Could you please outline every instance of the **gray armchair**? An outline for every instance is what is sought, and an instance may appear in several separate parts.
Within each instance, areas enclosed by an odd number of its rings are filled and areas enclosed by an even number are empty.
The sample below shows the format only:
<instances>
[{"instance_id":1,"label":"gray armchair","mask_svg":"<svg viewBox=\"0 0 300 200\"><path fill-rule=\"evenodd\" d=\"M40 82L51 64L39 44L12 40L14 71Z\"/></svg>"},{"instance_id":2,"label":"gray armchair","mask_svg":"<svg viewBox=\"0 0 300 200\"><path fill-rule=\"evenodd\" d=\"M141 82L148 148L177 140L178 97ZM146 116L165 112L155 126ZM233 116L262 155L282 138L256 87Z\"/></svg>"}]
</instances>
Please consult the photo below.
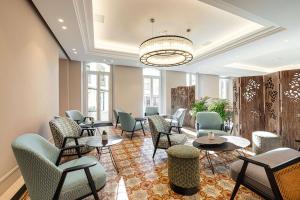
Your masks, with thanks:
<instances>
[{"instance_id":1,"label":"gray armchair","mask_svg":"<svg viewBox=\"0 0 300 200\"><path fill-rule=\"evenodd\" d=\"M172 126L177 128L179 133L181 133L181 129L183 125L186 112L186 109L182 108L180 108L171 116L169 117L171 118L166 118L166 122L167 120L170 124Z\"/></svg>"},{"instance_id":2,"label":"gray armchair","mask_svg":"<svg viewBox=\"0 0 300 200\"><path fill-rule=\"evenodd\" d=\"M180 144L184 144L187 140L187 137L183 134L171 133L172 125L171 127L170 123L165 120L162 116L155 115L153 116L149 116L148 120L149 122L150 131L152 136L152 141L154 146L154 150L153 157L154 158L157 149L167 149L171 146Z\"/></svg>"},{"instance_id":3,"label":"gray armchair","mask_svg":"<svg viewBox=\"0 0 300 200\"><path fill-rule=\"evenodd\" d=\"M159 108L157 107L151 107L149 106L145 108L145 112L144 115L146 116L159 115Z\"/></svg>"},{"instance_id":4,"label":"gray armchair","mask_svg":"<svg viewBox=\"0 0 300 200\"><path fill-rule=\"evenodd\" d=\"M207 136L209 132L213 132L215 135L220 136L229 135L228 133L224 131L224 125L222 119L218 113L214 112L198 112L196 116L196 121L197 137L206 136Z\"/></svg>"},{"instance_id":5,"label":"gray armchair","mask_svg":"<svg viewBox=\"0 0 300 200\"><path fill-rule=\"evenodd\" d=\"M142 130L144 135L145 135L144 129L143 126L142 121L138 121L134 118L132 117L130 113L123 112L119 112L119 118L121 125L122 133L122 135L124 131L127 132L131 132L131 138L132 140L135 131Z\"/></svg>"},{"instance_id":6,"label":"gray armchair","mask_svg":"<svg viewBox=\"0 0 300 200\"><path fill-rule=\"evenodd\" d=\"M94 132L94 128L84 128L80 127L77 123L70 119L66 117L59 117L54 119L49 122L50 129L52 133L53 139L56 147L60 149L70 146L79 145L83 145L80 149L81 154L82 153L86 153L92 150L93 150L93 148L85 145L88 139L89 139L88 136L92 136L93 132ZM70 149L66 151L65 150L64 155L72 155L76 154L75 149ZM82 133L86 130L88 133L88 135Z\"/></svg>"},{"instance_id":7,"label":"gray armchair","mask_svg":"<svg viewBox=\"0 0 300 200\"><path fill-rule=\"evenodd\" d=\"M240 156L240 160L237 161L231 164L230 169L231 177L236 180L236 184L232 193L231 200L234 199L239 189L240 185L243 185L266 199L273 200L293 200L300 199L300 192L299 188L300 180L300 152L293 149L287 148L278 148L253 157L248 158Z\"/></svg>"},{"instance_id":8,"label":"gray armchair","mask_svg":"<svg viewBox=\"0 0 300 200\"><path fill-rule=\"evenodd\" d=\"M106 174L105 170L95 157L86 156L82 158L80 153L78 154L79 158L60 164L60 160L63 153L62 152L68 149L73 148L77 149L79 153L79 146L68 147L60 150L50 143L47 140L36 134L26 134L17 138L12 144L12 148L23 177L31 199L34 200L46 200L59 199L63 200L78 199L93 195L95 199L99 199L97 192L102 188L103 188L106 182Z\"/></svg>"}]
</instances>

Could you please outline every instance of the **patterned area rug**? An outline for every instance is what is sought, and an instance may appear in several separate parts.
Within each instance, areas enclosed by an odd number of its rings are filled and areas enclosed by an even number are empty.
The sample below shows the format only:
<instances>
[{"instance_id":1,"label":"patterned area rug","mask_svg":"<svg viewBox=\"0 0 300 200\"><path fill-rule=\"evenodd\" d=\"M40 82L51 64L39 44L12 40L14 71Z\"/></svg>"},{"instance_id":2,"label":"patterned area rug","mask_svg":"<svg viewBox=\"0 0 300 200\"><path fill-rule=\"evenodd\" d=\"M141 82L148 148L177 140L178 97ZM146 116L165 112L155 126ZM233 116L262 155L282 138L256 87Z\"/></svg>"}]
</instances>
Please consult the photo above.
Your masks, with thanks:
<instances>
[{"instance_id":1,"label":"patterned area rug","mask_svg":"<svg viewBox=\"0 0 300 200\"><path fill-rule=\"evenodd\" d=\"M148 199L153 200L205 200L219 200L230 199L231 193L233 189L235 182L230 178L228 164L225 164L236 160L237 152L233 152L224 154L213 155L213 160L216 172L215 176L208 167L208 163L206 159L200 160L200 191L196 194L192 196L184 196L174 193L170 188L168 184L167 157L165 150L157 150L154 161L152 158L153 150L152 140L149 132L147 132L145 138L142 132L138 132L131 141L129 135L123 134L123 142L112 147L113 154L120 173L117 174L111 161L109 154L102 154L100 161L108 173L106 186L98 193L100 199L111 200L144 200ZM237 200L255 200L262 199L246 188L241 187L236 197ZM122 130L113 128L100 128L100 130L106 130L113 134L120 134ZM195 137L188 135L188 144L190 146ZM27 193L23 199L29 200L30 198ZM89 154L96 156L96 151L93 151ZM93 199L92 196L85 199ZM202 152L200 158L205 154Z\"/></svg>"}]
</instances>

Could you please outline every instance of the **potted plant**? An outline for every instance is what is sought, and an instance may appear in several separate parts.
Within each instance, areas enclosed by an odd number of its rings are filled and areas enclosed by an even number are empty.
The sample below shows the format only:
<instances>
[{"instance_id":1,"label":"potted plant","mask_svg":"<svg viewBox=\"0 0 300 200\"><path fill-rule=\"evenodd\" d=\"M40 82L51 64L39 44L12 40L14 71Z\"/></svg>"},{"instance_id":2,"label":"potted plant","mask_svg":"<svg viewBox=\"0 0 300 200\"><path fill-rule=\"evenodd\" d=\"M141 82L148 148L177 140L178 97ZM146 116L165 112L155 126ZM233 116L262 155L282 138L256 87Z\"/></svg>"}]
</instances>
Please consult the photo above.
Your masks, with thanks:
<instances>
[{"instance_id":1,"label":"potted plant","mask_svg":"<svg viewBox=\"0 0 300 200\"><path fill-rule=\"evenodd\" d=\"M213 112L217 112L221 117L223 121L227 121L230 116L230 104L229 100L225 99L214 99L208 106L208 111Z\"/></svg>"},{"instance_id":2,"label":"potted plant","mask_svg":"<svg viewBox=\"0 0 300 200\"><path fill-rule=\"evenodd\" d=\"M208 108L207 103L207 99L208 101L209 97L204 97L202 98L201 98L195 102L192 106L192 108L190 112L190 113L193 117L197 117L196 116L198 112L207 111Z\"/></svg>"}]
</instances>

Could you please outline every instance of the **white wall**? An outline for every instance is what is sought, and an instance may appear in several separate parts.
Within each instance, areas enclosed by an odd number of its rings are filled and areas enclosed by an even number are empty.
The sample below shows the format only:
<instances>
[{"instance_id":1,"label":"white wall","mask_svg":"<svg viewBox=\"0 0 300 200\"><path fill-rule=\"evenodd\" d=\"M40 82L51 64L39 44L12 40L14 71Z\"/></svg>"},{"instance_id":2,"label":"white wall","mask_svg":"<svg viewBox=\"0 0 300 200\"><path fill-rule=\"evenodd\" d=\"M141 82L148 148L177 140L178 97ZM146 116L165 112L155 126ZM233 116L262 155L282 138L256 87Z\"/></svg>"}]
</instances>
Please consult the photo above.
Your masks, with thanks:
<instances>
[{"instance_id":1,"label":"white wall","mask_svg":"<svg viewBox=\"0 0 300 200\"><path fill-rule=\"evenodd\" d=\"M58 59L59 49L56 43L27 1L19 0L2 0L0 8L0 22L1 26L0 35L0 90L1 94L0 103L0 109L1 113L0 118L1 123L0 138L0 150L1 154L0 161L0 194L8 188L20 175L18 167L10 143L17 137L26 133L37 133L48 139L52 136L51 135L48 123L59 111L59 68Z\"/></svg>"},{"instance_id":2,"label":"white wall","mask_svg":"<svg viewBox=\"0 0 300 200\"><path fill-rule=\"evenodd\" d=\"M199 99L201 97L205 97L205 96L217 98L219 97L219 77L214 75L198 74L198 96L195 98Z\"/></svg>"},{"instance_id":3,"label":"white wall","mask_svg":"<svg viewBox=\"0 0 300 200\"><path fill-rule=\"evenodd\" d=\"M143 116L143 75L142 68L135 67L119 66L113 66L112 69L113 75L112 73L113 80L112 84L113 96L113 108L118 108L130 113L137 117Z\"/></svg>"}]
</instances>

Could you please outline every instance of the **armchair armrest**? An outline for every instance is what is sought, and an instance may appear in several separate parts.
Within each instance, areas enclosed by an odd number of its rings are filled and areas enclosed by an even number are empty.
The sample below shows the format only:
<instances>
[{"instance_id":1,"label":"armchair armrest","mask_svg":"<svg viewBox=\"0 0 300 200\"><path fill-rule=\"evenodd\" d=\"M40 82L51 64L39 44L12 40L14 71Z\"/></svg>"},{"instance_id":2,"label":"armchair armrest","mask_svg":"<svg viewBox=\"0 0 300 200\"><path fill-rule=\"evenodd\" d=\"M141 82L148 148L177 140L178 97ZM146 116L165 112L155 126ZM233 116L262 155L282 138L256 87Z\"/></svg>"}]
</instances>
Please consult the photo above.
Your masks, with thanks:
<instances>
[{"instance_id":1,"label":"armchair armrest","mask_svg":"<svg viewBox=\"0 0 300 200\"><path fill-rule=\"evenodd\" d=\"M80 124L80 121L82 120L73 120L78 124Z\"/></svg>"},{"instance_id":2,"label":"armchair armrest","mask_svg":"<svg viewBox=\"0 0 300 200\"><path fill-rule=\"evenodd\" d=\"M300 162L300 157L296 157L296 158L288 160L288 161L281 163L278 165L272 168L271 168L273 172L275 172L285 168L289 166L297 163Z\"/></svg>"},{"instance_id":3,"label":"armchair armrest","mask_svg":"<svg viewBox=\"0 0 300 200\"><path fill-rule=\"evenodd\" d=\"M242 156L239 156L237 157L245 162L253 164L266 168L270 168L271 167L267 164L257 161L253 160L253 159Z\"/></svg>"},{"instance_id":4,"label":"armchair armrest","mask_svg":"<svg viewBox=\"0 0 300 200\"><path fill-rule=\"evenodd\" d=\"M161 134L168 135L172 135L172 133L162 132L158 132Z\"/></svg>"},{"instance_id":5,"label":"armchair armrest","mask_svg":"<svg viewBox=\"0 0 300 200\"><path fill-rule=\"evenodd\" d=\"M58 157L55 164L57 165L55 166L58 166L60 162L63 155L64 151L71 149L75 149L77 153L78 157L81 157L80 148L85 146L83 145L77 145L73 146L65 147L61 149Z\"/></svg>"},{"instance_id":6,"label":"armchair armrest","mask_svg":"<svg viewBox=\"0 0 300 200\"><path fill-rule=\"evenodd\" d=\"M79 170L87 168L89 168L96 165L97 163L98 162L93 162L91 163L79 165L64 169L63 172L64 173L66 173Z\"/></svg>"},{"instance_id":7,"label":"armchair armrest","mask_svg":"<svg viewBox=\"0 0 300 200\"><path fill-rule=\"evenodd\" d=\"M88 119L91 121L94 121L94 119L95 118L86 116L85 118L84 116L84 120L85 122L87 118Z\"/></svg>"},{"instance_id":8,"label":"armchair armrest","mask_svg":"<svg viewBox=\"0 0 300 200\"><path fill-rule=\"evenodd\" d=\"M93 163L78 165L73 167L67 168L63 170L62 175L57 186L53 199L59 199L60 194L62 189L62 187L65 181L65 179L69 171L70 172L84 169L84 170L89 183L89 185L93 193L94 194L96 190L94 181L93 181L89 168L96 165L98 163L94 162ZM100 198L95 198L98 199Z\"/></svg>"}]
</instances>

